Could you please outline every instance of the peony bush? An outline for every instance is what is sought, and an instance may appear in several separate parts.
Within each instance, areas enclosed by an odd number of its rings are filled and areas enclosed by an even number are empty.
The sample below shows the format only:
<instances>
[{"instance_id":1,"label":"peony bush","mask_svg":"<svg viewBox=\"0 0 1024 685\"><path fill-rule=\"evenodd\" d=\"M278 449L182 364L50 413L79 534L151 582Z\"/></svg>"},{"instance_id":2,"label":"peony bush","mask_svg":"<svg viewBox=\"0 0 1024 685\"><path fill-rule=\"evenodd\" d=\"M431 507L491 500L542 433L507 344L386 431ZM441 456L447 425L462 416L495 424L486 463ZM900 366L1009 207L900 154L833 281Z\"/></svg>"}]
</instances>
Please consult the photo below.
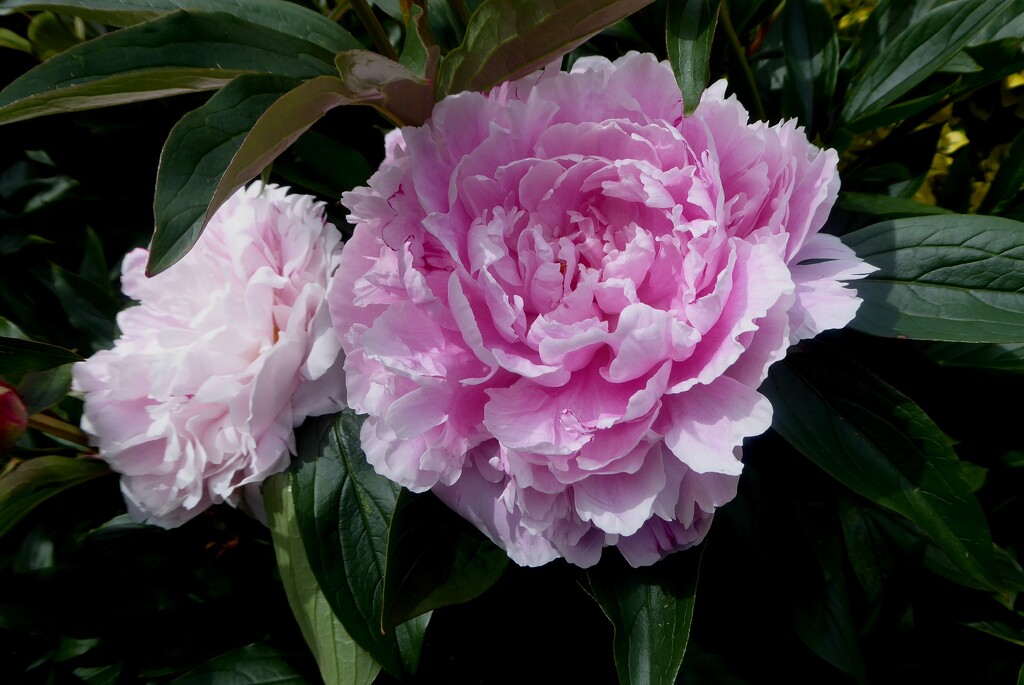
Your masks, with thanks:
<instances>
[{"instance_id":1,"label":"peony bush","mask_svg":"<svg viewBox=\"0 0 1024 685\"><path fill-rule=\"evenodd\" d=\"M707 90L693 116L684 118L682 96L668 63L632 52L612 62L600 57L579 59L569 74L554 67L482 93L462 93L440 101L426 125L389 133L386 158L369 183L342 196L355 229L328 297L344 351L349 403L368 417L361 431L362 447L377 472L414 491L431 490L524 565L540 565L560 556L585 568L597 562L604 546L615 545L633 566L645 565L703 540L716 508L735 497L743 439L763 432L771 425L771 405L756 389L791 344L851 321L860 301L845 284L873 270L835 237L819 233L839 191L836 152L814 147L793 121L773 126L748 122L748 114L720 81Z\"/></svg>"}]
</instances>

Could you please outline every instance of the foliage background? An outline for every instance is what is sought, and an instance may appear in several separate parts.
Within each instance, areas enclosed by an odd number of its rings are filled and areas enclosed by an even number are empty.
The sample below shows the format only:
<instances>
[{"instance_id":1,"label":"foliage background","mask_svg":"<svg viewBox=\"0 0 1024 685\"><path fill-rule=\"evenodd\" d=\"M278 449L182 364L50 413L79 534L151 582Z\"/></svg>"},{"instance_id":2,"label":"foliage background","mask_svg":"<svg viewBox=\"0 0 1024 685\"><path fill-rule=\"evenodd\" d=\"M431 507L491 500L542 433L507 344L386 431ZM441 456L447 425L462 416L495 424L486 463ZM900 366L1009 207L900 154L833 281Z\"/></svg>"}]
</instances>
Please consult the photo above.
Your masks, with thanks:
<instances>
[{"instance_id":1,"label":"foliage background","mask_svg":"<svg viewBox=\"0 0 1024 685\"><path fill-rule=\"evenodd\" d=\"M979 339L941 342L907 338L886 318L872 329L840 331L796 352L796 363L770 377L779 428L748 443L739 497L720 511L704 548L690 637L678 683L833 682L1014 682L1024 660L1024 619L1019 602L1024 441L1020 429L1024 338L992 340L982 319L964 327ZM270 531L229 508L219 507L180 529L166 531L128 521L113 474L87 468L77 480L43 460L75 457L81 448L32 429L7 456L0 482L0 665L10 683L222 682L241 673L251 682L317 682L321 674L287 602ZM846 116L856 94L866 102L885 94L882 87L865 90L863 73L891 53L894 42L941 11L981 7L984 3L736 0L724 4L712 42L688 35L692 26L714 26L714 2L653 2L567 53L566 65L582 54L618 55L635 48L671 57L681 73L730 78L730 91L770 121L798 116L814 140L842 151L843 191L827 230L842 235L882 221L950 212L1024 221L1024 51L1024 3L1007 1L971 40L866 119ZM0 336L52 343L86 356L116 338L115 313L127 304L117 289L120 257L152 238L154 189L162 146L176 121L209 100L209 93L193 94L9 123L0 132ZM540 569L505 568L498 580L474 600L435 609L424 637L417 682L520 682L526 679L614 682L613 626L591 596L602 581L558 561ZM863 488L829 467L839 443L809 455L800 421L814 401L792 384L794 369L889 458L902 453L901 434L864 420L864 408L890 420L909 405L925 414L923 443L939 444L971 492L986 519L955 530L988 535L1000 546L998 588L952 564L931 530L891 509L892 484L879 479ZM387 121L369 106L333 108L271 166L268 178L327 200L336 226L347 231L338 195L363 182L380 161ZM0 84L11 83L42 60L111 29L101 23L9 0L0 3ZM27 375L0 355L0 374L20 388L32 409L77 425L81 404L67 394L67 366ZM426 2L430 31L444 52L459 45L466 25L458 3ZM339 22L369 49L374 43L350 5L305 4ZM400 47L407 32L398 3L379 2L375 12L391 41ZM1004 267L1011 276L1024 252L1024 225L1016 223ZM911 484L941 499L949 493L912 463ZM689 551L660 565L665 573L682 573L700 552ZM668 657L647 646L654 664ZM939 513L936 527L957 525ZM613 559L601 567L614 579ZM383 671L376 682L396 681Z\"/></svg>"}]
</instances>

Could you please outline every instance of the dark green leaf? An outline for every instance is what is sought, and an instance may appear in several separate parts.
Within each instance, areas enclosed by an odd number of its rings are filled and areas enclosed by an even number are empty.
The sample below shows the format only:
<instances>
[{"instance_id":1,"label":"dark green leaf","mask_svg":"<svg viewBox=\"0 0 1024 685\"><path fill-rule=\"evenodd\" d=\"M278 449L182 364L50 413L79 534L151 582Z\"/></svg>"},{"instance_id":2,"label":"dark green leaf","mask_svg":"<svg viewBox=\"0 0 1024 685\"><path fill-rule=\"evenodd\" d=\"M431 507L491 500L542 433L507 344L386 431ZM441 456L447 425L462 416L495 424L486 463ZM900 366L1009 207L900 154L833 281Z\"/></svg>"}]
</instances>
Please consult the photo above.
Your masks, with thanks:
<instances>
[{"instance_id":1,"label":"dark green leaf","mask_svg":"<svg viewBox=\"0 0 1024 685\"><path fill-rule=\"evenodd\" d=\"M79 45L51 59L21 76L0 92L0 124L62 112L100 107L161 97L186 92L219 88L239 74L254 72L270 72L280 76L308 78L333 72L333 56L331 52L306 40L247 22L227 14L176 12L147 23L116 31Z\"/></svg>"},{"instance_id":2,"label":"dark green leaf","mask_svg":"<svg viewBox=\"0 0 1024 685\"><path fill-rule=\"evenodd\" d=\"M978 621L964 624L974 629L1017 645L1024 646L1024 631L1018 630L1003 622L999 621Z\"/></svg>"},{"instance_id":3,"label":"dark green leaf","mask_svg":"<svg viewBox=\"0 0 1024 685\"><path fill-rule=\"evenodd\" d=\"M830 14L821 0L791 0L785 4L782 20L784 49L788 81L795 92L800 121L810 130L815 130L828 115L833 101L839 66L839 46L834 23Z\"/></svg>"},{"instance_id":4,"label":"dark green leaf","mask_svg":"<svg viewBox=\"0 0 1024 685\"><path fill-rule=\"evenodd\" d=\"M1004 585L996 564L991 536L981 507L971 491L950 441L914 402L868 371L833 353L824 359L819 346L809 345L804 350L789 354L783 362L774 365L761 390L771 399L774 410L773 427L791 444L820 467L855 492L910 519L929 535L957 567L997 591Z\"/></svg>"},{"instance_id":5,"label":"dark green leaf","mask_svg":"<svg viewBox=\"0 0 1024 685\"><path fill-rule=\"evenodd\" d=\"M857 579L870 603L874 604L882 595L886 577L894 562L887 548L883 535L871 518L865 514L861 507L850 498L843 497L839 503L839 513L843 536L847 551L847 557Z\"/></svg>"},{"instance_id":6,"label":"dark green leaf","mask_svg":"<svg viewBox=\"0 0 1024 685\"><path fill-rule=\"evenodd\" d=\"M17 391L30 415L40 412L58 402L65 396L70 389L72 380L71 371L71 365L67 364L50 370L25 374L18 385Z\"/></svg>"},{"instance_id":7,"label":"dark green leaf","mask_svg":"<svg viewBox=\"0 0 1024 685\"><path fill-rule=\"evenodd\" d=\"M340 414L307 421L298 435L298 456L293 477L293 492L296 514L310 566L334 613L354 640L371 654L384 669L397 676L415 671L429 615L424 615L385 632L382 625L384 580L387 567L387 542L400 487L375 473L362 453L359 437L362 418L347 410Z\"/></svg>"},{"instance_id":8,"label":"dark green leaf","mask_svg":"<svg viewBox=\"0 0 1024 685\"><path fill-rule=\"evenodd\" d=\"M362 48L361 44L339 25L316 12L295 3L276 0L0 0L0 15L12 13L47 9L58 13L81 17L117 26L128 26L153 19L177 10L220 12L293 36L299 36L332 52Z\"/></svg>"},{"instance_id":9,"label":"dark green leaf","mask_svg":"<svg viewBox=\"0 0 1024 685\"><path fill-rule=\"evenodd\" d=\"M194 244L215 208L211 204L220 181L255 124L273 103L300 83L297 79L261 74L252 74L237 77L202 106L186 115L171 130L162 152L157 177L154 204L156 224L148 267L151 274L157 273L180 259Z\"/></svg>"},{"instance_id":10,"label":"dark green leaf","mask_svg":"<svg viewBox=\"0 0 1024 685\"><path fill-rule=\"evenodd\" d=\"M703 547L676 553L649 567L633 569L617 554L606 552L599 564L587 572L595 598L614 627L613 651L620 683L624 685L651 684L671 685L676 680L688 643Z\"/></svg>"},{"instance_id":11,"label":"dark green leaf","mask_svg":"<svg viewBox=\"0 0 1024 685\"><path fill-rule=\"evenodd\" d=\"M52 497L72 487L110 473L104 462L94 459L71 458L56 456L42 456L21 463L0 478L0 536L4 535L34 509Z\"/></svg>"},{"instance_id":12,"label":"dark green leaf","mask_svg":"<svg viewBox=\"0 0 1024 685\"><path fill-rule=\"evenodd\" d=\"M1002 372L1024 373L1024 343L991 344L935 343L925 348L925 354L940 366L981 368Z\"/></svg>"},{"instance_id":13,"label":"dark green leaf","mask_svg":"<svg viewBox=\"0 0 1024 685\"><path fill-rule=\"evenodd\" d=\"M73 352L57 346L13 337L0 337L0 375L16 374L43 371L74 362L83 360L80 356Z\"/></svg>"},{"instance_id":14,"label":"dark green leaf","mask_svg":"<svg viewBox=\"0 0 1024 685\"><path fill-rule=\"evenodd\" d=\"M306 556L295 513L290 475L281 474L266 480L262 488L279 571L289 604L305 639L319 666L325 685L370 685L381 668L369 654L355 643L333 613L327 599L317 583Z\"/></svg>"},{"instance_id":15,"label":"dark green leaf","mask_svg":"<svg viewBox=\"0 0 1024 685\"><path fill-rule=\"evenodd\" d=\"M1003 11L1012 0L959 0L935 8L913 23L893 41L890 47L873 59L853 81L847 94L842 116L845 122L852 123L864 116L878 111L893 103L927 78L965 46L986 24Z\"/></svg>"},{"instance_id":16,"label":"dark green leaf","mask_svg":"<svg viewBox=\"0 0 1024 685\"><path fill-rule=\"evenodd\" d=\"M255 643L220 655L170 682L176 685L307 685L308 681L303 677L289 664L286 654L265 643Z\"/></svg>"},{"instance_id":17,"label":"dark green leaf","mask_svg":"<svg viewBox=\"0 0 1024 685\"><path fill-rule=\"evenodd\" d=\"M420 77L402 65L373 52L363 51L341 52L336 58L336 65L344 85L345 91L352 101L371 105L398 126L411 125L420 125L430 116L433 106L433 86L430 80ZM437 48L430 48L425 71L432 75L436 70Z\"/></svg>"},{"instance_id":18,"label":"dark green leaf","mask_svg":"<svg viewBox=\"0 0 1024 685\"><path fill-rule=\"evenodd\" d=\"M15 338L27 340L28 336L15 324L9 320L1 316L0 317L0 337Z\"/></svg>"},{"instance_id":19,"label":"dark green leaf","mask_svg":"<svg viewBox=\"0 0 1024 685\"><path fill-rule=\"evenodd\" d=\"M436 70L438 55L430 55L430 37L429 28L425 27L426 20L422 8L414 4L410 9L409 17L406 23L406 33L403 49L399 60L401 64L418 77L434 79L435 74L427 75L428 63L433 63Z\"/></svg>"},{"instance_id":20,"label":"dark green leaf","mask_svg":"<svg viewBox=\"0 0 1024 685\"><path fill-rule=\"evenodd\" d=\"M506 553L497 547L472 526L431 495L415 495L404 491L399 495L388 540L387 569L383 591L383 626L388 628L436 608L466 602L481 594L500 577L508 561Z\"/></svg>"},{"instance_id":21,"label":"dark green leaf","mask_svg":"<svg viewBox=\"0 0 1024 685\"><path fill-rule=\"evenodd\" d=\"M51 265L51 281L50 286L58 298L71 326L87 334L94 349L106 349L111 347L117 335L117 327L114 319L121 308L120 303L111 296L107 290L99 287L88 280L56 265Z\"/></svg>"},{"instance_id":22,"label":"dark green leaf","mask_svg":"<svg viewBox=\"0 0 1024 685\"><path fill-rule=\"evenodd\" d=\"M721 0L669 0L667 7L666 38L669 61L674 71L682 93L685 112L688 116L695 110L711 76L709 63L714 34L718 19Z\"/></svg>"},{"instance_id":23,"label":"dark green leaf","mask_svg":"<svg viewBox=\"0 0 1024 685\"><path fill-rule=\"evenodd\" d=\"M978 210L979 213L992 214L1001 214L1006 210L1024 187L1024 130L1014 138L1005 156L1001 159L998 170Z\"/></svg>"},{"instance_id":24,"label":"dark green leaf","mask_svg":"<svg viewBox=\"0 0 1024 685\"><path fill-rule=\"evenodd\" d=\"M525 75L564 55L603 29L647 5L652 0L538 0L528 3L512 0L485 0L472 15L462 44L446 56L442 62L437 85L437 99L465 90L485 91L505 81Z\"/></svg>"},{"instance_id":25,"label":"dark green leaf","mask_svg":"<svg viewBox=\"0 0 1024 685\"><path fill-rule=\"evenodd\" d=\"M922 204L909 199L876 194L842 191L839 195L836 207L848 211L869 214L883 218L898 218L910 216L921 216L952 213L947 209L933 205Z\"/></svg>"},{"instance_id":26,"label":"dark green leaf","mask_svg":"<svg viewBox=\"0 0 1024 685\"><path fill-rule=\"evenodd\" d=\"M842 240L867 262L880 269L856 284L857 291L864 301L851 326L875 335L962 342L1024 343L1024 223L994 217L950 214L891 220L872 225L844 236Z\"/></svg>"}]
</instances>

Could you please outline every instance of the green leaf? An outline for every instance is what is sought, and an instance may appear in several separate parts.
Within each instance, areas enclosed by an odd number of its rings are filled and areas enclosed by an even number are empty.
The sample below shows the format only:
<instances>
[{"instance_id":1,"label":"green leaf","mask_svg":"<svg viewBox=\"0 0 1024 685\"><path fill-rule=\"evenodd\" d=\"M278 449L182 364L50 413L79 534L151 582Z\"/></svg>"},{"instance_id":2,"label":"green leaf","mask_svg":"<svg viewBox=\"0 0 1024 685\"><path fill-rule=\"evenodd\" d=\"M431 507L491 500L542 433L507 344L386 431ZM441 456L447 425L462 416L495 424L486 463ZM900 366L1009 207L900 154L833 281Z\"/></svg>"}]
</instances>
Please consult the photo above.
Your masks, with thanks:
<instances>
[{"instance_id":1,"label":"green leaf","mask_svg":"<svg viewBox=\"0 0 1024 685\"><path fill-rule=\"evenodd\" d=\"M421 616L386 632L383 627L383 587L388 563L387 542L400 490L399 486L376 474L360 448L359 432L363 418L347 410L339 414L308 421L298 433L298 460L294 463L293 492L296 515L311 569L334 612L352 638L391 674L400 677L415 671L429 615Z\"/></svg>"},{"instance_id":2,"label":"green leaf","mask_svg":"<svg viewBox=\"0 0 1024 685\"><path fill-rule=\"evenodd\" d=\"M72 327L88 335L94 349L109 349L117 335L116 315L121 309L120 303L105 290L79 275L52 264L50 286L56 295Z\"/></svg>"},{"instance_id":3,"label":"green leaf","mask_svg":"<svg viewBox=\"0 0 1024 685\"><path fill-rule=\"evenodd\" d=\"M976 622L965 623L964 625L1014 644L1024 646L1024 631L1018 630L1003 622L999 621L980 621Z\"/></svg>"},{"instance_id":4,"label":"green leaf","mask_svg":"<svg viewBox=\"0 0 1024 685\"><path fill-rule=\"evenodd\" d=\"M18 385L17 391L23 402L29 415L37 413L59 402L70 390L72 380L71 371L71 365L67 364L45 371L25 374Z\"/></svg>"},{"instance_id":5,"label":"green leaf","mask_svg":"<svg viewBox=\"0 0 1024 685\"><path fill-rule=\"evenodd\" d=\"M910 216L923 216L939 214L950 214L950 210L938 206L919 203L909 199L878 194L843 191L839 196L835 207L847 211L868 214L883 218L898 218Z\"/></svg>"},{"instance_id":6,"label":"green leaf","mask_svg":"<svg viewBox=\"0 0 1024 685\"><path fill-rule=\"evenodd\" d=\"M71 458L58 456L41 456L21 463L0 477L0 537L6 534L20 521L40 505L59 493L80 484L111 473L105 463L96 459Z\"/></svg>"},{"instance_id":7,"label":"green leaf","mask_svg":"<svg viewBox=\"0 0 1024 685\"><path fill-rule=\"evenodd\" d=\"M864 301L851 325L856 329L876 335L959 342L980 342L1003 343L1024 342L1024 223L995 217L951 214L889 220L844 235L842 240L867 262L880 268L855 286Z\"/></svg>"},{"instance_id":8,"label":"green leaf","mask_svg":"<svg viewBox=\"0 0 1024 685\"><path fill-rule=\"evenodd\" d=\"M839 357L833 349L825 362L820 345L805 345L804 349L788 355L784 361L774 366L760 390L771 400L774 410L773 427L795 448L851 490L902 515L920 527L943 550L957 567L996 591L1002 589L1004 583L997 568L991 536L981 506L972 493L949 439L914 402L867 370Z\"/></svg>"},{"instance_id":9,"label":"green leaf","mask_svg":"<svg viewBox=\"0 0 1024 685\"><path fill-rule=\"evenodd\" d=\"M78 361L82 361L82 357L71 351L54 345L11 337L0 337L0 375L16 374L42 371Z\"/></svg>"},{"instance_id":10,"label":"green leaf","mask_svg":"<svg viewBox=\"0 0 1024 685\"><path fill-rule=\"evenodd\" d=\"M118 26L128 26L153 19L178 10L221 12L291 36L299 36L332 52L362 48L361 44L343 28L320 14L295 3L276 0L0 0L0 15L27 11L48 10Z\"/></svg>"},{"instance_id":11,"label":"green leaf","mask_svg":"<svg viewBox=\"0 0 1024 685\"><path fill-rule=\"evenodd\" d=\"M176 12L147 23L112 32L63 52L21 76L0 92L0 124L62 112L80 110L157 98L181 93L219 88L241 73L270 72L283 77L308 78L333 72L333 56L331 52L304 39L295 37L221 13Z\"/></svg>"},{"instance_id":12,"label":"green leaf","mask_svg":"<svg viewBox=\"0 0 1024 685\"><path fill-rule=\"evenodd\" d=\"M163 148L157 175L154 205L156 224L149 260L149 273L157 273L180 259L193 246L216 207L211 207L211 202L226 170L256 123L272 104L301 83L295 79L263 74L252 74L237 77L202 106L184 116L172 129Z\"/></svg>"},{"instance_id":13,"label":"green leaf","mask_svg":"<svg viewBox=\"0 0 1024 685\"><path fill-rule=\"evenodd\" d=\"M0 48L12 49L27 53L32 53L32 45L27 39L14 32L9 29L4 28L0 28Z\"/></svg>"},{"instance_id":14,"label":"green leaf","mask_svg":"<svg viewBox=\"0 0 1024 685\"><path fill-rule=\"evenodd\" d=\"M530 73L569 52L603 29L649 4L653 0L535 0L527 4L516 0L485 0L472 15L462 44L446 56L442 62L437 85L437 99L465 90L485 91L503 82Z\"/></svg>"},{"instance_id":15,"label":"green leaf","mask_svg":"<svg viewBox=\"0 0 1024 685\"><path fill-rule=\"evenodd\" d=\"M1014 138L1005 155L1001 160L998 170L978 210L980 214L1001 214L1006 210L1024 187L1024 130Z\"/></svg>"},{"instance_id":16,"label":"green leaf","mask_svg":"<svg viewBox=\"0 0 1024 685\"><path fill-rule=\"evenodd\" d=\"M265 643L255 643L220 655L170 682L174 685L307 685L308 681L297 672L289 663L285 654Z\"/></svg>"},{"instance_id":17,"label":"green leaf","mask_svg":"<svg viewBox=\"0 0 1024 685\"><path fill-rule=\"evenodd\" d=\"M834 23L822 0L791 0L785 4L782 19L783 41L788 81L795 92L800 121L810 130L824 128L820 124L827 119L834 97L839 65L839 45Z\"/></svg>"},{"instance_id":18,"label":"green leaf","mask_svg":"<svg viewBox=\"0 0 1024 685\"><path fill-rule=\"evenodd\" d=\"M291 481L289 474L280 474L265 481L262 489L279 571L289 604L305 639L318 664L325 685L370 685L381 668L370 655L356 644L335 616L326 597L315 579L304 550L295 512Z\"/></svg>"},{"instance_id":19,"label":"green leaf","mask_svg":"<svg viewBox=\"0 0 1024 685\"><path fill-rule=\"evenodd\" d=\"M960 343L934 343L924 349L925 354L940 366L981 368L1002 372L1024 373L1024 343L990 344L981 345Z\"/></svg>"},{"instance_id":20,"label":"green leaf","mask_svg":"<svg viewBox=\"0 0 1024 685\"><path fill-rule=\"evenodd\" d=\"M674 71L682 93L686 115L693 114L710 79L710 54L722 0L669 0L667 7L666 38L669 61Z\"/></svg>"},{"instance_id":21,"label":"green leaf","mask_svg":"<svg viewBox=\"0 0 1024 685\"><path fill-rule=\"evenodd\" d=\"M670 685L675 682L687 647L692 619L701 559L703 547L676 553L649 567L633 569L617 554L606 551L599 564L587 571L594 597L614 627L613 652L620 683L624 685L648 684L655 685Z\"/></svg>"},{"instance_id":22,"label":"green leaf","mask_svg":"<svg viewBox=\"0 0 1024 685\"><path fill-rule=\"evenodd\" d=\"M507 554L487 539L470 524L454 513L431 494L415 495L403 490L398 499L388 539L386 575L383 590L383 626L388 628L434 609L471 600L485 591L500 577L508 562Z\"/></svg>"},{"instance_id":23,"label":"green leaf","mask_svg":"<svg viewBox=\"0 0 1024 685\"><path fill-rule=\"evenodd\" d=\"M422 125L431 114L434 102L432 82L417 75L399 63L369 51L350 51L341 53L336 58L336 65L344 85L344 91L352 101L373 106L397 126ZM437 48L431 48L425 72L432 75L436 71Z\"/></svg>"},{"instance_id":24,"label":"green leaf","mask_svg":"<svg viewBox=\"0 0 1024 685\"><path fill-rule=\"evenodd\" d=\"M81 42L79 38L73 34L60 18L49 12L43 12L33 17L27 29L27 37L32 45L32 50L40 60L46 60L68 49Z\"/></svg>"},{"instance_id":25,"label":"green leaf","mask_svg":"<svg viewBox=\"0 0 1024 685\"><path fill-rule=\"evenodd\" d=\"M402 52L399 61L402 65L414 74L422 78L434 78L434 74L428 75L428 63L433 62L434 68L436 68L439 53L434 55L430 55L430 37L429 28L425 26L426 18L421 7L413 5L410 10L408 19L405 24L406 34Z\"/></svg>"},{"instance_id":26,"label":"green leaf","mask_svg":"<svg viewBox=\"0 0 1024 685\"><path fill-rule=\"evenodd\" d=\"M890 47L872 60L854 79L847 94L842 116L845 122L852 123L893 103L923 81L949 60L960 50L991 20L1003 11L1011 0L958 0L935 8L913 23L893 41Z\"/></svg>"}]
</instances>

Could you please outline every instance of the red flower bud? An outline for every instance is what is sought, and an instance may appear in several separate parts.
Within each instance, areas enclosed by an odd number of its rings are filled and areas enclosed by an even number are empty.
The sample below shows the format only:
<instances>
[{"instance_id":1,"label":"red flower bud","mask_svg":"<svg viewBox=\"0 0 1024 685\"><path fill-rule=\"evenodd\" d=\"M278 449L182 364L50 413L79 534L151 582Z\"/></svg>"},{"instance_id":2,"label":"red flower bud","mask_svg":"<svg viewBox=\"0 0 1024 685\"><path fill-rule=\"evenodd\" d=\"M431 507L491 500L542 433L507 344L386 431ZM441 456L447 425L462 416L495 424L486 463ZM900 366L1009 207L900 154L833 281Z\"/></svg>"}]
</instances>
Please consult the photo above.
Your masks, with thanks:
<instances>
[{"instance_id":1,"label":"red flower bud","mask_svg":"<svg viewBox=\"0 0 1024 685\"><path fill-rule=\"evenodd\" d=\"M26 430L28 418L25 406L13 387L0 380L0 452L8 451Z\"/></svg>"}]
</instances>

